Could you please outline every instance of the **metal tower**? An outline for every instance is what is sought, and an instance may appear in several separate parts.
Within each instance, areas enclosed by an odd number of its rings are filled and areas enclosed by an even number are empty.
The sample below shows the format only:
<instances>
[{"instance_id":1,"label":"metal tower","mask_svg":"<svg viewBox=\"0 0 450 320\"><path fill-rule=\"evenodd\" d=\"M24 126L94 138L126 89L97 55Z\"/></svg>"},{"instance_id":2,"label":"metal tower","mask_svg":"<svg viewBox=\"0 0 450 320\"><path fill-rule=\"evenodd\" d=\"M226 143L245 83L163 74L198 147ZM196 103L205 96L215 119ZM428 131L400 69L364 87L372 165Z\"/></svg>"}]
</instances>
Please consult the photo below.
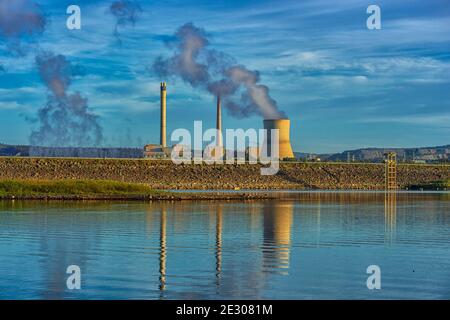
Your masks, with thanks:
<instances>
[{"instance_id":1,"label":"metal tower","mask_svg":"<svg viewBox=\"0 0 450 320\"><path fill-rule=\"evenodd\" d=\"M386 158L385 165L385 189L388 190L396 190L397 188L397 157L395 152L390 152L385 154Z\"/></svg>"}]
</instances>

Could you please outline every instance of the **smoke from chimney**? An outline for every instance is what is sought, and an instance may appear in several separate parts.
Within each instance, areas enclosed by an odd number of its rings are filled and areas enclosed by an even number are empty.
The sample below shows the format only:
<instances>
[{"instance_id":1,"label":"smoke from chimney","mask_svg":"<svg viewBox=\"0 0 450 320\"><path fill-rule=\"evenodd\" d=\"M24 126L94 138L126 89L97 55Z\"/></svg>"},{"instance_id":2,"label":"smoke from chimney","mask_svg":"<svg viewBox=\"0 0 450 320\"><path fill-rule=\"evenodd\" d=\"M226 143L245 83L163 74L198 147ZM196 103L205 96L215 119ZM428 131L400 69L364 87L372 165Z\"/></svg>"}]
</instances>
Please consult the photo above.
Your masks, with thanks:
<instances>
[{"instance_id":1,"label":"smoke from chimney","mask_svg":"<svg viewBox=\"0 0 450 320\"><path fill-rule=\"evenodd\" d=\"M250 70L243 66L236 63L234 58L219 51L208 48L209 41L204 30L196 27L191 23L187 23L179 28L173 36L173 40L166 41L166 46L173 51L173 55L168 58L158 57L153 64L153 70L162 78L173 76L179 77L193 87L199 87L209 92L215 96L221 96L222 102L232 116L240 118L250 116L254 114L260 115L266 119L277 119L286 117L278 108L276 101L270 97L268 87L260 83L259 72Z\"/></svg>"},{"instance_id":2,"label":"smoke from chimney","mask_svg":"<svg viewBox=\"0 0 450 320\"><path fill-rule=\"evenodd\" d=\"M48 99L46 105L39 109L37 117L39 124L38 129L32 132L29 138L32 145L62 147L94 146L100 143L102 139L102 129L99 124L97 116L89 112L86 98L77 92L71 94L67 92L72 80L74 69L64 56L46 52L39 52L35 59L41 79L48 89ZM6 42L8 50L12 53L24 54L22 43L33 41L35 37L43 33L47 24L46 18L39 5L30 0L0 0L0 35ZM37 51L38 47L34 47L33 52Z\"/></svg>"},{"instance_id":3,"label":"smoke from chimney","mask_svg":"<svg viewBox=\"0 0 450 320\"><path fill-rule=\"evenodd\" d=\"M25 54L25 49L22 42L25 40L32 40L34 37L43 33L47 24L47 21L45 16L39 5L30 0L0 0L0 37L6 40L7 49L12 53L23 55Z\"/></svg>"},{"instance_id":4,"label":"smoke from chimney","mask_svg":"<svg viewBox=\"0 0 450 320\"><path fill-rule=\"evenodd\" d=\"M36 63L42 80L48 89L48 100L45 106L38 111L39 127L37 131L33 131L30 137L30 143L33 145L63 147L96 146L102 141L102 129L98 122L98 117L88 111L87 99L78 92L70 94L67 91L71 83L73 70L72 66L63 55L56 55L47 52L39 54L36 58Z\"/></svg>"},{"instance_id":5,"label":"smoke from chimney","mask_svg":"<svg viewBox=\"0 0 450 320\"><path fill-rule=\"evenodd\" d=\"M127 0L117 0L112 3L110 7L110 11L112 15L116 18L116 22L114 30L114 35L121 44L120 34L119 31L119 27L123 27L129 25L134 26L137 21L142 13L142 9L137 1Z\"/></svg>"}]
</instances>

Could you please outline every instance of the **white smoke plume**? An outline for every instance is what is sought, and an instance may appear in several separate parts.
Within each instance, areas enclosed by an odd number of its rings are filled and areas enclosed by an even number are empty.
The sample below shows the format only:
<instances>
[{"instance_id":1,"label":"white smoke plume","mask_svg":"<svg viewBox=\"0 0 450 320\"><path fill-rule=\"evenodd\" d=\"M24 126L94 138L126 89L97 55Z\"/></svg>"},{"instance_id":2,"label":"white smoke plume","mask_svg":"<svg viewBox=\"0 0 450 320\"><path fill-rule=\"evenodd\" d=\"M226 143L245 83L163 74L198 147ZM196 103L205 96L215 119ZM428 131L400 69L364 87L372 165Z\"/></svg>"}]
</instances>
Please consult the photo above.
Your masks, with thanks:
<instances>
[{"instance_id":1,"label":"white smoke plume","mask_svg":"<svg viewBox=\"0 0 450 320\"><path fill-rule=\"evenodd\" d=\"M286 117L278 108L276 101L270 97L269 88L260 83L259 72L250 70L243 66L236 63L234 58L208 47L210 43L204 30L196 27L193 23L187 23L178 29L170 41L166 41L166 46L174 52L170 58L158 57L153 64L153 69L160 77L165 78L173 76L179 77L192 86L203 88L215 96L220 95L224 105L234 117L247 117L257 113L266 119L277 119Z\"/></svg>"},{"instance_id":2,"label":"white smoke plume","mask_svg":"<svg viewBox=\"0 0 450 320\"><path fill-rule=\"evenodd\" d=\"M39 54L36 58L36 64L38 68L41 79L48 88L48 100L45 106L38 111L39 129L31 133L30 140L31 144L37 146L71 147L90 146L95 146L99 145L102 139L102 129L98 122L98 117L89 111L87 100L79 92L71 93L67 91L71 83L73 73L73 69L71 65L63 55L56 55L48 52Z\"/></svg>"},{"instance_id":3,"label":"white smoke plume","mask_svg":"<svg viewBox=\"0 0 450 320\"><path fill-rule=\"evenodd\" d=\"M110 11L112 15L116 18L116 22L114 30L114 35L121 44L119 28L129 25L134 26L137 21L142 13L142 9L140 5L137 1L127 0L118 0L113 2L110 6Z\"/></svg>"},{"instance_id":4,"label":"white smoke plume","mask_svg":"<svg viewBox=\"0 0 450 320\"><path fill-rule=\"evenodd\" d=\"M40 6L32 0L0 0L0 39L5 42L7 47L10 52L20 55L25 55L25 49L23 45L23 41L33 41L35 37L43 33L48 22Z\"/></svg>"},{"instance_id":5,"label":"white smoke plume","mask_svg":"<svg viewBox=\"0 0 450 320\"><path fill-rule=\"evenodd\" d=\"M102 141L102 129L99 124L97 116L89 112L87 101L79 92L71 93L67 91L71 83L74 69L64 56L46 52L39 52L35 59L41 79L48 89L48 100L45 106L38 110L37 119L31 122L38 123L38 128L30 134L30 141L31 145L62 147L96 146ZM31 42L45 31L48 22L42 9L37 3L31 0L0 0L0 40L5 42L10 53L24 54L22 43ZM40 51L37 46L33 48L33 53Z\"/></svg>"}]
</instances>

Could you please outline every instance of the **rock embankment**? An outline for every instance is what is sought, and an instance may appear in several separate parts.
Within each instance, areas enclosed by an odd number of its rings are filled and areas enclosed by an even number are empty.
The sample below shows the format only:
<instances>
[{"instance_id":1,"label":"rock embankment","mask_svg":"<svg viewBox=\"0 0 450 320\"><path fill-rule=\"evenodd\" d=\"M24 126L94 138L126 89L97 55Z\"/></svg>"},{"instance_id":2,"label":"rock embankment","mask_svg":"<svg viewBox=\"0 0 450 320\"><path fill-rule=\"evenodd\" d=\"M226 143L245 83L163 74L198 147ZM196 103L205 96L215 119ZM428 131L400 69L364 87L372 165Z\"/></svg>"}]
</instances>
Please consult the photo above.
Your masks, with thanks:
<instances>
[{"instance_id":1,"label":"rock embankment","mask_svg":"<svg viewBox=\"0 0 450 320\"><path fill-rule=\"evenodd\" d=\"M383 164L343 163L281 163L279 172L272 176L263 176L260 172L261 165L241 164L237 165L175 165L171 161L134 159L89 159L67 158L0 158L0 179L90 179L113 180L128 182L145 183L156 189L317 189L360 189L365 190L384 189L384 168ZM398 181L400 188L405 188L410 185L428 183L434 181L450 179L450 165L400 165L398 167Z\"/></svg>"}]
</instances>

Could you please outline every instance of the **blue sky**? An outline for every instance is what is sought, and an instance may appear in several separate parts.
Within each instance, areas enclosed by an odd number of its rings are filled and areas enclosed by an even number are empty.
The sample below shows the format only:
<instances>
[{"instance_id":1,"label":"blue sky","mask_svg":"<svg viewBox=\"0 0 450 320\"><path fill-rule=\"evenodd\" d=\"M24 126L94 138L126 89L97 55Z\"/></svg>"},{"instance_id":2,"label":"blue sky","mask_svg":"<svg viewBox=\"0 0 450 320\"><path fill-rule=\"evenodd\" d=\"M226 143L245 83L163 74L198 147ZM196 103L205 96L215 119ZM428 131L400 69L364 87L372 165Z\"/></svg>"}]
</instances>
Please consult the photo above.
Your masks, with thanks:
<instances>
[{"instance_id":1,"label":"blue sky","mask_svg":"<svg viewBox=\"0 0 450 320\"><path fill-rule=\"evenodd\" d=\"M450 1L325 1L321 0L301 1L244 1L205 0L187 1L139 1L143 11L135 26L119 28L121 43L113 36L115 21L108 9L112 1L61 1L38 0L50 22L43 35L36 39L41 50L48 50L66 55L79 71L68 91L78 91L88 99L91 111L98 115L104 131L103 146L138 146L159 141L159 79L149 68L158 55L168 56L172 53L165 47L162 39L173 34L178 27L188 22L205 29L211 40L211 47L231 55L241 64L260 73L262 83L269 86L271 95L291 120L291 139L294 150L301 152L337 152L360 147L406 147L450 144ZM31 121L47 98L47 91L38 74L32 52L22 57L13 56L5 50L5 42L0 40L0 63L4 70L0 75L0 142L26 145L30 134L36 124ZM168 133L177 128L192 129L194 120L203 120L205 127L213 127L215 119L214 98L202 90L192 88L181 80L168 79ZM262 119L257 116L237 120L224 113L224 128L262 128ZM82 30L66 29L66 7L71 4L80 5L82 13ZM378 4L381 8L382 30L368 30L366 26L368 4Z\"/></svg>"}]
</instances>

